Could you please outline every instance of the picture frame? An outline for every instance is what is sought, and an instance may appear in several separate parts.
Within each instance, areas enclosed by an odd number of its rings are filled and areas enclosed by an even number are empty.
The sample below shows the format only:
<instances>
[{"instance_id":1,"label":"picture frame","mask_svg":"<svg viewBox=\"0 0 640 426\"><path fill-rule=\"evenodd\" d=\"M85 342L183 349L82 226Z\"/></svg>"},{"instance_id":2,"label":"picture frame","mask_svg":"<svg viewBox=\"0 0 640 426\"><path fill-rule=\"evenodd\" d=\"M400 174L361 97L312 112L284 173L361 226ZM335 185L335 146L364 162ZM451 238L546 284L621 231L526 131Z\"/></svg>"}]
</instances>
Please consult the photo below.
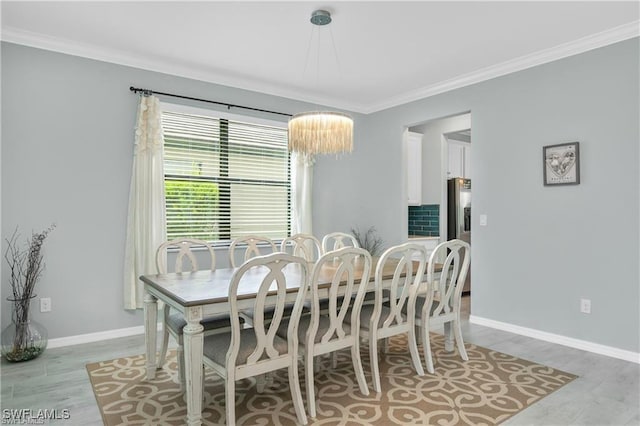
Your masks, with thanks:
<instances>
[{"instance_id":1,"label":"picture frame","mask_svg":"<svg viewBox=\"0 0 640 426\"><path fill-rule=\"evenodd\" d=\"M568 185L576 185L580 183L580 163L579 142L572 142L553 145L543 146L543 173L545 186Z\"/></svg>"}]
</instances>

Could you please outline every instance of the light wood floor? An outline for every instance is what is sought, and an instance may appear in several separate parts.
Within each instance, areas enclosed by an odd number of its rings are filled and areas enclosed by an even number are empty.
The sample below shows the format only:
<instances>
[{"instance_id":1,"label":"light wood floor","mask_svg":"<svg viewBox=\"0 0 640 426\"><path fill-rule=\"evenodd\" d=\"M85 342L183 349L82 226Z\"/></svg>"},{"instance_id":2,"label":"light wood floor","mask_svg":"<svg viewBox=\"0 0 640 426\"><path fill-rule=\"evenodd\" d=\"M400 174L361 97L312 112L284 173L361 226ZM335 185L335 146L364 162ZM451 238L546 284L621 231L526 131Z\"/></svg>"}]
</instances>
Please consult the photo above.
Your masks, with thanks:
<instances>
[{"instance_id":1,"label":"light wood floor","mask_svg":"<svg viewBox=\"0 0 640 426\"><path fill-rule=\"evenodd\" d=\"M576 374L579 378L515 416L503 424L512 425L621 425L640 425L640 365L582 351L468 323L470 297L464 297L465 311L463 329L463 340ZM144 353L144 339L142 335L94 343L50 349L37 359L23 363L8 363L3 359L0 368L1 391L0 409L69 409L70 419L50 422L56 424L85 426L102 424L85 368L87 363Z\"/></svg>"}]
</instances>

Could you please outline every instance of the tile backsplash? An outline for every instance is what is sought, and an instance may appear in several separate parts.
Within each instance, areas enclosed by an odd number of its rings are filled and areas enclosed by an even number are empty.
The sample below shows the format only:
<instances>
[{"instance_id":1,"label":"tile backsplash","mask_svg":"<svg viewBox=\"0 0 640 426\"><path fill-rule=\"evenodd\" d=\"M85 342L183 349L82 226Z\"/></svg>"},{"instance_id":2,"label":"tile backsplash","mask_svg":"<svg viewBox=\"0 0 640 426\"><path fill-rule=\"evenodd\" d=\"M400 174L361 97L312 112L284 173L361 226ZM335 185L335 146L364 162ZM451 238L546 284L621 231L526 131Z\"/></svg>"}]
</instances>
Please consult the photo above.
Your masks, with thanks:
<instances>
[{"instance_id":1,"label":"tile backsplash","mask_svg":"<svg viewBox=\"0 0 640 426\"><path fill-rule=\"evenodd\" d=\"M408 206L408 234L411 236L417 235L422 236L439 236L439 204L428 204L430 205Z\"/></svg>"}]
</instances>

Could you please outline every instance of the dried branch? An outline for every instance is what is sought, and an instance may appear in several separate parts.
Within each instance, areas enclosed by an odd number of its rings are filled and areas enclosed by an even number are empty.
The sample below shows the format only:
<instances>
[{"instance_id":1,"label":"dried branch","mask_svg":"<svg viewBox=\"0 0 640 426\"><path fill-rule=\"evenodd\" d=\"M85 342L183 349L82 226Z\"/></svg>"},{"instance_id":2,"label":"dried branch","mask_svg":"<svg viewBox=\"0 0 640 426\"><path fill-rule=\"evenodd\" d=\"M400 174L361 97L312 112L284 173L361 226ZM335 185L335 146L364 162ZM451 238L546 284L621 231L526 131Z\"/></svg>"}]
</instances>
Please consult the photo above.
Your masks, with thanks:
<instances>
[{"instance_id":1,"label":"dried branch","mask_svg":"<svg viewBox=\"0 0 640 426\"><path fill-rule=\"evenodd\" d=\"M364 234L357 228L351 228L351 233L353 234L361 248L363 248L369 252L373 256L378 256L382 251L384 242L383 239L378 236L375 227L371 226Z\"/></svg>"},{"instance_id":2,"label":"dried branch","mask_svg":"<svg viewBox=\"0 0 640 426\"><path fill-rule=\"evenodd\" d=\"M10 300L14 303L14 321L16 325L16 333L14 341L14 348L19 351L25 348L28 342L28 331L29 309L31 301L35 296L34 291L37 282L43 273L45 265L43 261L42 248L44 242L49 233L56 227L54 223L50 227L39 233L32 232L31 239L26 241L27 247L23 249L18 243L19 235L17 226L10 238L6 239L7 247L4 257L9 266L10 276L9 278L13 296Z\"/></svg>"}]
</instances>

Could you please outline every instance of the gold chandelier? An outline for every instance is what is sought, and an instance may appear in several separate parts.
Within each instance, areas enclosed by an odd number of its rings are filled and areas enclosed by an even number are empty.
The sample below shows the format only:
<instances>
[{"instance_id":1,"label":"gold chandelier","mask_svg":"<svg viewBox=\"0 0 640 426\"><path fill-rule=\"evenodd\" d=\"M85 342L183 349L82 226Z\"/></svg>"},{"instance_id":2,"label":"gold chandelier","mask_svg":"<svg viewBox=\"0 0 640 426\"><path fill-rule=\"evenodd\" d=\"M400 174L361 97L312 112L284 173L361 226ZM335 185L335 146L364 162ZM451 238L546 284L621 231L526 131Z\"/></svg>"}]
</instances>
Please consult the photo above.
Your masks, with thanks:
<instances>
[{"instance_id":1,"label":"gold chandelier","mask_svg":"<svg viewBox=\"0 0 640 426\"><path fill-rule=\"evenodd\" d=\"M290 151L308 154L327 154L347 152L351 152L353 148L353 119L347 115L339 112L315 111L296 114L288 122L288 146ZM330 12L322 10L315 10L311 16L311 23L318 26L330 24L331 20Z\"/></svg>"}]
</instances>

